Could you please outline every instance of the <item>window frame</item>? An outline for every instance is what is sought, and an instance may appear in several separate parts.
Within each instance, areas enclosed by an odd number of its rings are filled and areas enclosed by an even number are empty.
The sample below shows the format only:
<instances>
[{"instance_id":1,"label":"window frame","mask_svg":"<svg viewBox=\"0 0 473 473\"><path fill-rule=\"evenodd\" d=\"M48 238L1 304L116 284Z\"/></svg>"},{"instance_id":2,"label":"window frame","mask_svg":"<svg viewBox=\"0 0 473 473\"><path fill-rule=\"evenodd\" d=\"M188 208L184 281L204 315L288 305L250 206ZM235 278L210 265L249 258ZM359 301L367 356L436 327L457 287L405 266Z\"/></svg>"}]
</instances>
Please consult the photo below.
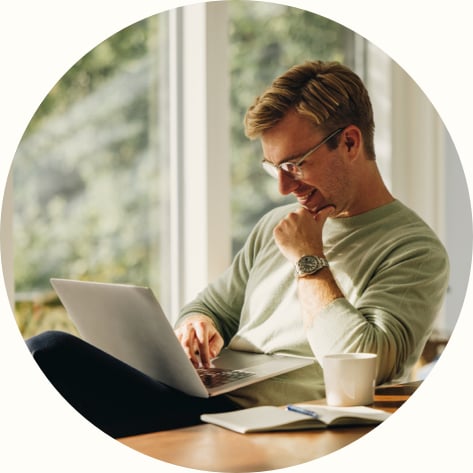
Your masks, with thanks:
<instances>
[{"instance_id":1,"label":"window frame","mask_svg":"<svg viewBox=\"0 0 473 473\"><path fill-rule=\"evenodd\" d=\"M228 36L227 25L227 7L224 1L192 5L171 11L169 15L169 54L170 60L169 75L170 93L169 128L170 158L170 209L171 221L169 236L171 244L170 261L171 314L175 318L183 304L190 300L229 265L231 258L230 189L230 118L228 59L226 44ZM209 23L213 28L206 28Z\"/></svg>"},{"instance_id":2,"label":"window frame","mask_svg":"<svg viewBox=\"0 0 473 473\"><path fill-rule=\"evenodd\" d=\"M169 240L172 244L168 259L171 318L177 317L179 308L226 268L231 262L230 162L230 115L227 43L227 8L225 2L212 2L186 6L169 11L167 18L169 30L168 46L169 116L170 175ZM396 196L426 218L441 239L445 240L445 189L442 178L442 170L445 163L445 131L434 109L412 85L412 80L389 58L363 40L356 46L354 67L367 83L376 109L381 112L377 117L377 149L388 158L381 164L389 175L386 180ZM6 185L2 210L1 243L2 266L7 293L12 307L15 301L13 251L13 189L10 174ZM419 166L424 169L424 164L416 159L420 156L427 159L434 155L435 174L418 172ZM432 185L436 186L435 200L419 199L420 195ZM389 107L377 100L380 86L391 98ZM404 119L405 115L416 117L409 124ZM416 179L405 179L406 175L413 175Z\"/></svg>"}]
</instances>

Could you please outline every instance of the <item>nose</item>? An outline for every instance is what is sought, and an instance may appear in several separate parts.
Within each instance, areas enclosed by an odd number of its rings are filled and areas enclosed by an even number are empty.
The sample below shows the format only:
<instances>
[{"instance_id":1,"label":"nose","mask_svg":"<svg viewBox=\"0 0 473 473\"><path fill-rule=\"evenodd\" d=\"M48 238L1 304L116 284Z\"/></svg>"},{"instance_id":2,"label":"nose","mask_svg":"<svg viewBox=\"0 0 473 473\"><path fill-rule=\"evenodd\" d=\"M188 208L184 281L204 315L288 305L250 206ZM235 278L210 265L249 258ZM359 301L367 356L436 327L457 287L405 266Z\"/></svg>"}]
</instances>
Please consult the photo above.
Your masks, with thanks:
<instances>
[{"instance_id":1,"label":"nose","mask_svg":"<svg viewBox=\"0 0 473 473\"><path fill-rule=\"evenodd\" d=\"M298 186L297 180L290 174L280 169L278 179L278 185L279 191L281 195L288 195L292 193Z\"/></svg>"}]
</instances>

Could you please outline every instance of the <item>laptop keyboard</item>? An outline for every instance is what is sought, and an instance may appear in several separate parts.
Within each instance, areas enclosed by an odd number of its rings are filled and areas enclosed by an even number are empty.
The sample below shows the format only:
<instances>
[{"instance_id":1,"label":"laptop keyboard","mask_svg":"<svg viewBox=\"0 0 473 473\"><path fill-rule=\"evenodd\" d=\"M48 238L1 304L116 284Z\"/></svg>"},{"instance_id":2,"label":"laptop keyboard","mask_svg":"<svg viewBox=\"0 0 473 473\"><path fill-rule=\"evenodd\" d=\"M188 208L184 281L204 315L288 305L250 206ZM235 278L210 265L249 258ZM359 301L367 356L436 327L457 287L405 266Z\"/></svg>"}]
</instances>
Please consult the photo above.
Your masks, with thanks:
<instances>
[{"instance_id":1,"label":"laptop keyboard","mask_svg":"<svg viewBox=\"0 0 473 473\"><path fill-rule=\"evenodd\" d=\"M254 373L245 371L237 370L233 370L217 368L197 368L197 371L202 381L207 388L213 388L219 386L248 377L254 375Z\"/></svg>"}]
</instances>

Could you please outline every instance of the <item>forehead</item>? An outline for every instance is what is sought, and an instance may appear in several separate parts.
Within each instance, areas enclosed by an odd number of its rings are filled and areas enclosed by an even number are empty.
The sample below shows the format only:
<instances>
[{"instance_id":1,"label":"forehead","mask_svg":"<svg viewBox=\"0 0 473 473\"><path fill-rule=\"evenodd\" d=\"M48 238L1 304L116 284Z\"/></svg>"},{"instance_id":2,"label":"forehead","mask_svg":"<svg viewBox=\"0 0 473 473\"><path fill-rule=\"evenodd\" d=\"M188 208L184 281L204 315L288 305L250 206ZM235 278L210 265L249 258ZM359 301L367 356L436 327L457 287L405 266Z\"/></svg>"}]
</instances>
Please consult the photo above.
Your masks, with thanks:
<instances>
[{"instance_id":1,"label":"forehead","mask_svg":"<svg viewBox=\"0 0 473 473\"><path fill-rule=\"evenodd\" d=\"M300 157L312 147L316 145L321 138L322 134L321 130L314 126L307 118L303 117L295 112L288 112L280 122L272 128L264 132L261 137L261 141L264 158L274 163L279 163Z\"/></svg>"}]
</instances>

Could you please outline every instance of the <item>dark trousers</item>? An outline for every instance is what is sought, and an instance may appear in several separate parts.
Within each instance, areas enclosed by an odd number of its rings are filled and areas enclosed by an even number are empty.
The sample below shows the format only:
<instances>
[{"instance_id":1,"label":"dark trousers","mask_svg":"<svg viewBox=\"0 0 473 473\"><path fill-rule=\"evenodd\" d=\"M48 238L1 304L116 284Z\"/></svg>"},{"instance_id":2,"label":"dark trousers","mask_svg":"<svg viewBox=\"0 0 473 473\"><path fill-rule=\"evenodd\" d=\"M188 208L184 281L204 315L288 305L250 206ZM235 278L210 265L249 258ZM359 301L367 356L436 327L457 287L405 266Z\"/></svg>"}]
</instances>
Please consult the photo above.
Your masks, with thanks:
<instances>
[{"instance_id":1,"label":"dark trousers","mask_svg":"<svg viewBox=\"0 0 473 473\"><path fill-rule=\"evenodd\" d=\"M205 412L219 412L237 409L237 405L224 396L209 398L192 397L154 380L122 362L73 335L56 331L48 331L27 340L26 342L34 358L48 379L68 402L81 414L97 427L114 438L193 425L200 423L200 415Z\"/></svg>"}]
</instances>

